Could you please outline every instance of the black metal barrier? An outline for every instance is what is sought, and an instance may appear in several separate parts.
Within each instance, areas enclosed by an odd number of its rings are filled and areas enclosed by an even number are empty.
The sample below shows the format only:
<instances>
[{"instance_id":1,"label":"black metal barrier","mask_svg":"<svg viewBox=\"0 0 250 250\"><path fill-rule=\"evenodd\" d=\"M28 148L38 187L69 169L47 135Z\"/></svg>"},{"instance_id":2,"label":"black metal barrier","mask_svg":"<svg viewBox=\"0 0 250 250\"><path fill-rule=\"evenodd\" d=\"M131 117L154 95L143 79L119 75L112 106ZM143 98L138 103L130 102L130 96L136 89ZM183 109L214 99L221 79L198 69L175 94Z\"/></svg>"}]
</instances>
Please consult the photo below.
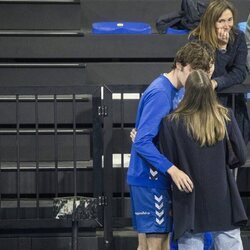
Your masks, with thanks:
<instances>
[{"instance_id":1,"label":"black metal barrier","mask_svg":"<svg viewBox=\"0 0 250 250\"><path fill-rule=\"evenodd\" d=\"M7 230L36 230L62 228L72 228L72 234L71 249L76 250L78 227L85 228L102 228L104 221L103 216L104 196L103 190L102 155L103 150L102 131L102 118L100 113L101 105L101 86L83 86L23 87L0 87L0 107L2 115L0 119L0 213L1 229ZM81 219L83 212L75 213L78 205L77 196L83 196L95 201L87 212L92 212L96 207L96 217ZM65 200L65 196L73 197L73 204L69 203L55 214L53 206L55 198ZM66 211L66 216L59 220L54 218L61 218ZM87 206L82 205L83 209Z\"/></svg>"}]
</instances>

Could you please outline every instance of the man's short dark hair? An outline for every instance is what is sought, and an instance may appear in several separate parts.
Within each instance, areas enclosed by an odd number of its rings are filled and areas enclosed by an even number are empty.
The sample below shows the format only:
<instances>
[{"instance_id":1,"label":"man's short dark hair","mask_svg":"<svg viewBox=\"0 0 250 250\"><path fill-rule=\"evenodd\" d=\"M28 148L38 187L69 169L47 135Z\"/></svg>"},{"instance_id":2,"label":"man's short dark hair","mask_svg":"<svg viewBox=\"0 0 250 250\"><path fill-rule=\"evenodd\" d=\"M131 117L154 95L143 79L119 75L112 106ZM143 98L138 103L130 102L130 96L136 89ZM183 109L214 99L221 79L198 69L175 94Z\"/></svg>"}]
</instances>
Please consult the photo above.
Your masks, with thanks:
<instances>
[{"instance_id":1,"label":"man's short dark hair","mask_svg":"<svg viewBox=\"0 0 250 250\"><path fill-rule=\"evenodd\" d=\"M193 42L189 42L178 50L178 51L175 58L173 68L176 68L176 63L180 63L183 67L190 65L192 69L197 70L195 69L200 69L206 71L204 72L209 72L210 70L211 64L214 63L215 59L215 50L211 45L206 42L202 41L191 41Z\"/></svg>"}]
</instances>

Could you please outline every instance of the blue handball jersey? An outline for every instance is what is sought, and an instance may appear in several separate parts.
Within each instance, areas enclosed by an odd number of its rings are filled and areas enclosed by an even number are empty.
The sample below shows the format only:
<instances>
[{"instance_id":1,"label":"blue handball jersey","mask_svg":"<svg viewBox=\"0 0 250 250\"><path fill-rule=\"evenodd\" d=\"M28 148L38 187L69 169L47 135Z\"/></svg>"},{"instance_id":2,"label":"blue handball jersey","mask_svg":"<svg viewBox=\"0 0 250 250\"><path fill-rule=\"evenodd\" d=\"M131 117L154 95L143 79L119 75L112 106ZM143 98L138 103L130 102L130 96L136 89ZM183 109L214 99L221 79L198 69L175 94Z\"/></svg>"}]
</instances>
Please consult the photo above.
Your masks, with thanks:
<instances>
[{"instance_id":1,"label":"blue handball jersey","mask_svg":"<svg viewBox=\"0 0 250 250\"><path fill-rule=\"evenodd\" d=\"M143 186L148 187L165 189L170 188L171 182L171 178L166 172L173 164L164 156L160 153L157 147L158 142L157 137L162 119L171 112L176 104L179 100L179 92L164 75L161 75L151 83L144 93L139 103L136 120L136 124L137 134L131 150L131 157L127 177L127 181L129 185Z\"/></svg>"}]
</instances>

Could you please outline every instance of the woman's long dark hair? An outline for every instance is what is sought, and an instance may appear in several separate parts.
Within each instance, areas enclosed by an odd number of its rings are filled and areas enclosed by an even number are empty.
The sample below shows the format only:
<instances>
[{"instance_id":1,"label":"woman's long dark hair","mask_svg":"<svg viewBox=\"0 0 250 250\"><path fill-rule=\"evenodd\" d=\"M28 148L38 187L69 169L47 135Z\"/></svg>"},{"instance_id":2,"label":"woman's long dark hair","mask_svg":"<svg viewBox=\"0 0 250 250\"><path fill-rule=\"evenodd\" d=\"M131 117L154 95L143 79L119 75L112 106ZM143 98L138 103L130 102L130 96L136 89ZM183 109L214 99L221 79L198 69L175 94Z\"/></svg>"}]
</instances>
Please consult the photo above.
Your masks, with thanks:
<instances>
[{"instance_id":1,"label":"woman's long dark hair","mask_svg":"<svg viewBox=\"0 0 250 250\"><path fill-rule=\"evenodd\" d=\"M226 122L230 120L228 114L228 110L224 107L218 103L216 94L212 86L211 81L208 76L204 71L200 70L196 70L191 72L186 82L185 87L185 94L183 99L180 103L178 107L172 114L168 116L168 120L169 119L177 121L182 120L189 134L202 146L206 145L210 146L221 140L225 137L225 126Z\"/></svg>"}]
</instances>

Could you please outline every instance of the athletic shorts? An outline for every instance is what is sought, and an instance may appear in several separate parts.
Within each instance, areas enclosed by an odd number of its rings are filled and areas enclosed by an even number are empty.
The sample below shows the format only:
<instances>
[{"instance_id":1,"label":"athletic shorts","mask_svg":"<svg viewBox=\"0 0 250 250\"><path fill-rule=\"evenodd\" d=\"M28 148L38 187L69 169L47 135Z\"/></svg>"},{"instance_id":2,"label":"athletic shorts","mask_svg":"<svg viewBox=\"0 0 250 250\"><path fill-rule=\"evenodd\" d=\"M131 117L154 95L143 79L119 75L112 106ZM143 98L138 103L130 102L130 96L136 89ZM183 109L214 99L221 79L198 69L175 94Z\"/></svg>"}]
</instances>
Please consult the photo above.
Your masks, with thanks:
<instances>
[{"instance_id":1,"label":"athletic shorts","mask_svg":"<svg viewBox=\"0 0 250 250\"><path fill-rule=\"evenodd\" d=\"M167 233L172 231L172 203L171 190L166 190L153 188L134 186L130 186L130 194L131 198L132 214L133 226L136 231L140 233Z\"/></svg>"}]
</instances>

